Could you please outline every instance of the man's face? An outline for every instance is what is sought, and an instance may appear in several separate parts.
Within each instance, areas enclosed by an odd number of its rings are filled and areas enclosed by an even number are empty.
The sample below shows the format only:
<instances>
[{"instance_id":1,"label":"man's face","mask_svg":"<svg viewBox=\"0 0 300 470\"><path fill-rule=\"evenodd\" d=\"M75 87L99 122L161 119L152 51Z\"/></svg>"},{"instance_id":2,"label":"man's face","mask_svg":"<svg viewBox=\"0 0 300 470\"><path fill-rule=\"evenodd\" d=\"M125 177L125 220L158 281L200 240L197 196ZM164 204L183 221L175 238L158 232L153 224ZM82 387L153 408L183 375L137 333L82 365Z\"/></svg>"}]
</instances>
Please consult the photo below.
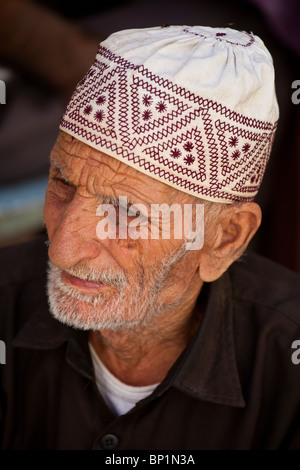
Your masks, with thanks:
<instances>
[{"instance_id":1,"label":"man's face","mask_svg":"<svg viewBox=\"0 0 300 470\"><path fill-rule=\"evenodd\" d=\"M115 329L149 325L155 318L186 305L195 292L200 290L200 281L197 271L197 257L193 251L186 251L184 239L173 239L172 230L170 239L141 239L121 238L101 240L97 237L96 229L99 218L96 213L100 203L118 200L120 196L126 196L130 204L142 204L150 210L151 204L192 204L194 198L149 177L107 155L96 150L61 132L52 151L49 183L46 195L44 214L50 243L49 252L49 268L48 291L51 310L55 317L67 324L83 329L95 330L107 328ZM150 222L156 222L145 218L144 229L150 231Z\"/></svg>"}]
</instances>

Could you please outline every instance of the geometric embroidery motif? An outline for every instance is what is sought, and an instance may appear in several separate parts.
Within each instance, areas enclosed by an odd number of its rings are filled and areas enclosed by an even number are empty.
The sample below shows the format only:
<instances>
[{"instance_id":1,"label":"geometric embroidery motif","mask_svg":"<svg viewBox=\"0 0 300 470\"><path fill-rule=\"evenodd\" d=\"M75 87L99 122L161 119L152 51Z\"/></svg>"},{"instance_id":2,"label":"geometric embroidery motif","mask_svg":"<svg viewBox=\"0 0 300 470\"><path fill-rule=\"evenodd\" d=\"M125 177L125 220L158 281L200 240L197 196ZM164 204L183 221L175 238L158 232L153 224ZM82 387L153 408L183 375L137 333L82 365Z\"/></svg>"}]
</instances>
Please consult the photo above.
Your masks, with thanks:
<instances>
[{"instance_id":1,"label":"geometric embroidery motif","mask_svg":"<svg viewBox=\"0 0 300 470\"><path fill-rule=\"evenodd\" d=\"M253 200L259 188L269 156L277 124L261 121L241 115L216 102L196 95L164 78L152 73L143 66L138 66L100 46L94 63L83 79L79 82L62 119L60 128L88 144L134 167L147 174L181 190L199 197L224 202Z\"/></svg>"}]
</instances>

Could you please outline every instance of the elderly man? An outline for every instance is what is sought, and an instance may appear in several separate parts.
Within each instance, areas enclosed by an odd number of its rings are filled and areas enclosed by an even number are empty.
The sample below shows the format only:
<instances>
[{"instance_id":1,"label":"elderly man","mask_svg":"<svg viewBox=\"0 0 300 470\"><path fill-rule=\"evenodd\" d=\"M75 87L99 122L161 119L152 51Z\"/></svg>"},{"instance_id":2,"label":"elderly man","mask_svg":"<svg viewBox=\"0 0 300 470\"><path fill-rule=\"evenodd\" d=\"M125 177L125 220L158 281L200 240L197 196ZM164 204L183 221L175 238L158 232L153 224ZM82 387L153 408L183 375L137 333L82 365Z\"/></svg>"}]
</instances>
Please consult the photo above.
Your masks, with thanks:
<instances>
[{"instance_id":1,"label":"elderly man","mask_svg":"<svg viewBox=\"0 0 300 470\"><path fill-rule=\"evenodd\" d=\"M47 256L43 239L1 252L1 335L7 346L6 366L1 366L1 431L3 448L24 449L300 449L300 380L293 348L300 336L299 276L252 253L237 262L261 223L261 210L254 201L270 154L278 117L272 60L261 40L255 35L224 28L172 26L116 32L100 45L95 62L76 88L61 122L60 133L53 149L44 215L49 238L47 296L45 291Z\"/></svg>"}]
</instances>

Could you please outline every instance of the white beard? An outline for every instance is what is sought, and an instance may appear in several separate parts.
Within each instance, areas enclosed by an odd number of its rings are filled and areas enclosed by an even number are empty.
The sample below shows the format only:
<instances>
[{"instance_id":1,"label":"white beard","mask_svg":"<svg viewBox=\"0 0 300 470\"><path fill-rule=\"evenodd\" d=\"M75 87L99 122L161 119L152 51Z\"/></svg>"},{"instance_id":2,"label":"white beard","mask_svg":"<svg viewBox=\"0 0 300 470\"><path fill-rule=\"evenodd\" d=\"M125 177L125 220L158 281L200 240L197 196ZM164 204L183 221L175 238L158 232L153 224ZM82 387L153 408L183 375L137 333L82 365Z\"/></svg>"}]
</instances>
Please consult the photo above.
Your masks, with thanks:
<instances>
[{"instance_id":1,"label":"white beard","mask_svg":"<svg viewBox=\"0 0 300 470\"><path fill-rule=\"evenodd\" d=\"M184 242L182 247L156 268L147 266L147 273L138 265L138 273L134 278L134 286L130 286L124 273L116 274L115 270L111 269L105 272L100 272L79 266L66 271L69 274L85 280L103 283L110 288L105 287L97 294L83 294L77 289L63 280L62 275L63 271L49 260L48 279L47 287L50 310L54 317L61 322L70 326L83 330L99 330L103 329L118 330L131 329L139 326L144 327L150 324L153 318L169 308L177 306L181 301L162 305L159 299L159 295L169 280L168 276L170 272L186 255L186 246Z\"/></svg>"}]
</instances>

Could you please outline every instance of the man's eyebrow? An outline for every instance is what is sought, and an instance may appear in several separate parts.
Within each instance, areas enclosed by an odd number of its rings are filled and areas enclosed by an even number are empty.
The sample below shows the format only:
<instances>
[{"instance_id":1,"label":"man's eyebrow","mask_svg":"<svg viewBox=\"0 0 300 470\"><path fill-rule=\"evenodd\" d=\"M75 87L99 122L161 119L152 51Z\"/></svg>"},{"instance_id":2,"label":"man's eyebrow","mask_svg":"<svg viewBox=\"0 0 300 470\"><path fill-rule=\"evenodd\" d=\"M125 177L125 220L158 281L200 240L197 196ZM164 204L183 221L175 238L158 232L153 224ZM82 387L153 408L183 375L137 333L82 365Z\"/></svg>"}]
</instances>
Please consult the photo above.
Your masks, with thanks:
<instances>
[{"instance_id":1,"label":"man's eyebrow","mask_svg":"<svg viewBox=\"0 0 300 470\"><path fill-rule=\"evenodd\" d=\"M119 199L121 197L119 196L107 196L107 195L95 192L93 196L97 197L102 204L111 204L116 207L120 206L125 209L124 201ZM71 185L73 185L74 184L70 182L65 173L65 165L63 165L60 161L55 159L56 158L51 158L50 163L54 168L58 170L61 176L65 182ZM134 206L138 203L137 202L133 202L132 198L131 198L126 195L127 200L127 204L126 208L128 209L130 206Z\"/></svg>"},{"instance_id":2,"label":"man's eyebrow","mask_svg":"<svg viewBox=\"0 0 300 470\"><path fill-rule=\"evenodd\" d=\"M124 200L123 199L124 196L108 196L103 194L97 193L95 193L95 196L100 199L102 204L110 204L116 207L120 206L121 207L127 209L132 205L136 205L130 201L126 195L126 205Z\"/></svg>"},{"instance_id":3,"label":"man's eyebrow","mask_svg":"<svg viewBox=\"0 0 300 470\"><path fill-rule=\"evenodd\" d=\"M51 165L53 165L60 173L62 177L65 181L69 183L69 181L65 173L64 169L64 165L59 161L53 158L51 160Z\"/></svg>"}]
</instances>

